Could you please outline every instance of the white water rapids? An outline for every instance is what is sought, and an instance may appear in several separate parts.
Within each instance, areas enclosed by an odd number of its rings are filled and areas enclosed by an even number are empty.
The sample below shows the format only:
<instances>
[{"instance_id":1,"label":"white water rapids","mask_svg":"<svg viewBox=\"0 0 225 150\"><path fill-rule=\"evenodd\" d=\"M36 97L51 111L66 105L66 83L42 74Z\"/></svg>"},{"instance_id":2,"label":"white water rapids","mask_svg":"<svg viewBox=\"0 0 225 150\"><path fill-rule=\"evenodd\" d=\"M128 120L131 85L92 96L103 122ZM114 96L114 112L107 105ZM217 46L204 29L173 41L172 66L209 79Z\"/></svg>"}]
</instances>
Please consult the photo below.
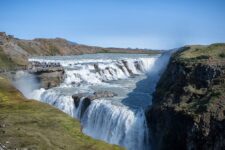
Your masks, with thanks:
<instances>
[{"instance_id":1,"label":"white water rapids","mask_svg":"<svg viewBox=\"0 0 225 150\"><path fill-rule=\"evenodd\" d=\"M28 94L25 89L20 89L28 98L32 98L52 105L75 118L79 119L82 125L84 133L94 138L103 140L109 143L123 146L130 150L141 150L150 149L149 135L145 116L144 109L151 104L151 96L162 71L165 67L169 59L169 55L157 55L153 56L140 54L135 55L131 54L93 54L89 55L52 57L41 57L31 58L28 60L32 62L49 63L59 63L65 69L64 80L60 85L60 86L46 90L42 88L34 90ZM84 110L82 110L84 98L80 98L79 106L76 108L72 95L80 93L93 93L97 91L109 91L117 94L117 96L106 98L101 98L92 101L90 105ZM18 83L22 82L19 79Z\"/></svg>"}]
</instances>

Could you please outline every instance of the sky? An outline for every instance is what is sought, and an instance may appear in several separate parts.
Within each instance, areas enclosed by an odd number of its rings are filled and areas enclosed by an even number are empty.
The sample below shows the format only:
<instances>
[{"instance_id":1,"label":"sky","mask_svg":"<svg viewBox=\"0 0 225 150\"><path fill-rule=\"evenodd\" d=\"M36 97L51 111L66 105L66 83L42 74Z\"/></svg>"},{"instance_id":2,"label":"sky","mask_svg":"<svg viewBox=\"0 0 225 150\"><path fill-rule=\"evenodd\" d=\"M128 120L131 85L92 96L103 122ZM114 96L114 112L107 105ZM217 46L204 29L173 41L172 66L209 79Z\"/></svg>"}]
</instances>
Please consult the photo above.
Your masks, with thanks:
<instances>
[{"instance_id":1,"label":"sky","mask_svg":"<svg viewBox=\"0 0 225 150\"><path fill-rule=\"evenodd\" d=\"M140 48L163 49L169 49L179 47L188 44L208 44L216 42L225 42L225 0L0 0L0 30L19 38L25 39L42 38L53 38L58 37L65 38L71 41L83 44L107 47Z\"/></svg>"}]
</instances>

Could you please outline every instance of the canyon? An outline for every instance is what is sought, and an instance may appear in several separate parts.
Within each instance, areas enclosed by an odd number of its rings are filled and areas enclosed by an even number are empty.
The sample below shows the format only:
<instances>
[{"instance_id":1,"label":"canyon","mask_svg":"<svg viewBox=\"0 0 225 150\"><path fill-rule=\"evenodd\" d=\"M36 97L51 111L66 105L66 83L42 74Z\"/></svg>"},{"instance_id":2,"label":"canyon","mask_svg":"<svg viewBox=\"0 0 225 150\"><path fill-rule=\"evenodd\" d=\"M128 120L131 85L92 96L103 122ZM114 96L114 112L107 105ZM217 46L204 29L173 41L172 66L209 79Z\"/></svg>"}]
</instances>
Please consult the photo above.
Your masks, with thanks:
<instances>
[{"instance_id":1,"label":"canyon","mask_svg":"<svg viewBox=\"0 0 225 150\"><path fill-rule=\"evenodd\" d=\"M25 41L17 39L13 37L4 35L6 39L0 47L2 56L5 60L1 64L3 69L1 76L6 79L6 75L12 80L12 84L28 99L34 99L39 102L49 104L67 114L76 120L79 120L81 125L80 130L85 134L95 139L102 140L108 143L118 145L129 150L139 149L144 150L152 149L159 150L167 149L178 150L183 149L191 150L212 149L219 150L225 148L225 134L224 130L225 110L225 44L219 43L208 45L188 45L177 49L165 51L156 51L154 52L145 50L135 51L129 50L129 52L139 54L127 54L128 50L118 53L118 49L107 49L107 51L95 47L93 51L89 49L85 52L85 47L81 47L81 51L74 51L77 47L77 43L66 44L60 39L55 39L57 44L53 44L51 40L39 40ZM20 57L16 54L9 49L9 45L19 46L16 51L22 48L23 57ZM57 53L50 52L49 47L49 42L58 48ZM33 45L34 43L44 45L43 52ZM29 47L27 49L19 43L21 42L36 48L35 50ZM25 62L19 63L18 58L23 58ZM79 54L84 53L97 53L95 54L73 55ZM14 70L12 75L6 70ZM69 56L56 56L58 55L71 55ZM62 50L59 45L63 45Z\"/></svg>"}]
</instances>

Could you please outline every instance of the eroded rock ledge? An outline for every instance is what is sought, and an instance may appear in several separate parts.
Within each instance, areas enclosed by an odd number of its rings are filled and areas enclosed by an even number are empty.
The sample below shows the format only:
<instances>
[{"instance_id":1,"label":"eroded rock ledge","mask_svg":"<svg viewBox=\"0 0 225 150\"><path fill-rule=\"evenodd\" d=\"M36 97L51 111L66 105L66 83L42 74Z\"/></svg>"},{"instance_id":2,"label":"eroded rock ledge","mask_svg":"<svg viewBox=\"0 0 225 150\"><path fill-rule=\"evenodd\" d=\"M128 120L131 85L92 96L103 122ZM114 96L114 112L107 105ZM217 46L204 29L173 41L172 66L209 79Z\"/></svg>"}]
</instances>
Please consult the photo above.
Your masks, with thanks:
<instances>
[{"instance_id":1,"label":"eroded rock ledge","mask_svg":"<svg viewBox=\"0 0 225 150\"><path fill-rule=\"evenodd\" d=\"M159 150L165 149L170 150L218 150L225 149L225 60L222 54L225 52L225 44L215 44L207 47L192 46L183 48L173 55L167 69L162 76L158 84L153 97L153 104L147 113L148 124L152 135L151 140L154 149Z\"/></svg>"},{"instance_id":2,"label":"eroded rock ledge","mask_svg":"<svg viewBox=\"0 0 225 150\"><path fill-rule=\"evenodd\" d=\"M48 63L42 62L44 63L36 62L29 62L28 68L28 72L35 75L40 82L40 86L43 88L47 89L58 86L62 83L64 76L64 68L58 63Z\"/></svg>"},{"instance_id":3,"label":"eroded rock ledge","mask_svg":"<svg viewBox=\"0 0 225 150\"><path fill-rule=\"evenodd\" d=\"M89 106L93 100L97 100L99 99L112 97L117 96L117 94L113 92L109 91L98 91L91 94L85 93L81 93L72 95L72 99L73 97L75 107L78 108L80 104L81 105L80 107L81 111L80 116L81 114L80 118L81 118L85 111Z\"/></svg>"}]
</instances>

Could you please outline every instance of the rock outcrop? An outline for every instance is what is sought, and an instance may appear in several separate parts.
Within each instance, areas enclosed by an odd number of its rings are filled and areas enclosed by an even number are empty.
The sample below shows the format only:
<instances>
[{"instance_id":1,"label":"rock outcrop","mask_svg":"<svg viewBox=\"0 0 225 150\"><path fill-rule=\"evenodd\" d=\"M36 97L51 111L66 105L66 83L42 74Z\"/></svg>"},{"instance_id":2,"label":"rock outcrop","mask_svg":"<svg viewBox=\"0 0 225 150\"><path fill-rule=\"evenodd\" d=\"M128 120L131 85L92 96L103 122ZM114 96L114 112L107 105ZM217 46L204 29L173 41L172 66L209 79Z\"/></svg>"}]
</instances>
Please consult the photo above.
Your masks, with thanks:
<instances>
[{"instance_id":1,"label":"rock outcrop","mask_svg":"<svg viewBox=\"0 0 225 150\"><path fill-rule=\"evenodd\" d=\"M65 69L59 64L61 63L50 63L42 62L44 63L37 62L33 61L35 62L29 62L27 69L30 73L34 73L49 72L62 71Z\"/></svg>"},{"instance_id":2,"label":"rock outcrop","mask_svg":"<svg viewBox=\"0 0 225 150\"><path fill-rule=\"evenodd\" d=\"M190 46L182 48L172 56L168 67L162 76L158 84L155 92L153 96L153 104L147 113L147 117L148 123L152 137L151 138L151 143L153 144L153 148L157 150L182 150L220 150L225 149L225 59L222 54L225 52L225 44L215 44L208 46Z\"/></svg>"},{"instance_id":3,"label":"rock outcrop","mask_svg":"<svg viewBox=\"0 0 225 150\"><path fill-rule=\"evenodd\" d=\"M117 94L113 92L109 91L97 91L92 94L82 93L72 95L72 99L73 97L75 107L78 108L80 104L81 105L80 108L81 106L80 110L81 108L80 118L81 118L85 111L91 103L93 100L97 100L99 99L112 97L117 96Z\"/></svg>"},{"instance_id":4,"label":"rock outcrop","mask_svg":"<svg viewBox=\"0 0 225 150\"><path fill-rule=\"evenodd\" d=\"M38 78L40 82L40 86L43 88L47 89L58 86L62 83L64 74L64 71L58 70L60 71L51 71L43 72L35 73L36 77Z\"/></svg>"},{"instance_id":5,"label":"rock outcrop","mask_svg":"<svg viewBox=\"0 0 225 150\"><path fill-rule=\"evenodd\" d=\"M29 62L29 64L27 68L28 72L35 75L40 82L40 86L43 88L47 89L58 86L62 83L64 76L64 68L58 63L45 63L33 62Z\"/></svg>"}]
</instances>

